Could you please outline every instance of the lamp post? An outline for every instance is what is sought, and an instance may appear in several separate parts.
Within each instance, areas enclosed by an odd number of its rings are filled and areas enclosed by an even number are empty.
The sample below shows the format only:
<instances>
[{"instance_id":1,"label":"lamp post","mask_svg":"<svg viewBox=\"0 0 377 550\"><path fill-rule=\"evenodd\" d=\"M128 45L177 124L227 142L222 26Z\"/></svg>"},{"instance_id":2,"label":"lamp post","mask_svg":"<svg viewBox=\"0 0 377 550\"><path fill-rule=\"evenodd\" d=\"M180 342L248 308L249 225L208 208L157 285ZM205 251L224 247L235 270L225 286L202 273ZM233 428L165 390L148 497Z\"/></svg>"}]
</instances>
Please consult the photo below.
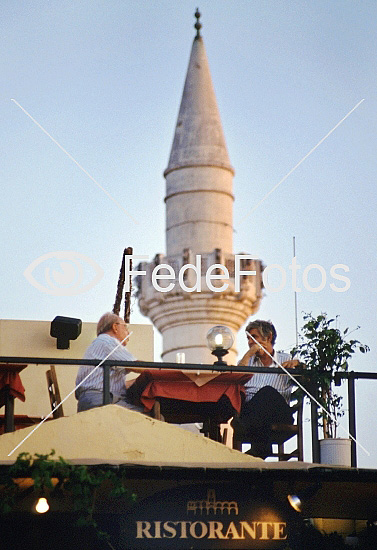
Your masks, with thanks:
<instances>
[{"instance_id":1,"label":"lamp post","mask_svg":"<svg viewBox=\"0 0 377 550\"><path fill-rule=\"evenodd\" d=\"M226 355L233 344L234 340L233 333L227 326L217 325L210 329L207 334L207 344L212 354L218 359L213 365L228 365L222 358Z\"/></svg>"}]
</instances>

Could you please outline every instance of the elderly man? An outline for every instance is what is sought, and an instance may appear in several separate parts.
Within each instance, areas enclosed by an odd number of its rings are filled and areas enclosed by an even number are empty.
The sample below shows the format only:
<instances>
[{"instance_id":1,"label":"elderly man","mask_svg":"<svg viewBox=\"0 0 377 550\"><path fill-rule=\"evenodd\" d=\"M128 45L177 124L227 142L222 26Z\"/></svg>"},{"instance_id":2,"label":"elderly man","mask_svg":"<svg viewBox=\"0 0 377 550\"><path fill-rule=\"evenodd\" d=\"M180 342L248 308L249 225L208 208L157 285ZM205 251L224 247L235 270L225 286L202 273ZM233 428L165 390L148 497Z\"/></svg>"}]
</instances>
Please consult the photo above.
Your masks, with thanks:
<instances>
[{"instance_id":1,"label":"elderly man","mask_svg":"<svg viewBox=\"0 0 377 550\"><path fill-rule=\"evenodd\" d=\"M127 325L122 318L115 314L111 313L105 313L100 319L97 325L97 337L90 345L87 349L84 355L84 359L97 359L99 362L109 356L109 359L125 361L136 361L135 357L125 349L127 342L128 330ZM76 385L79 386L76 390L75 395L78 402L78 412L83 411L103 405L103 369L99 368L94 371L95 367L91 366L80 366L76 380ZM142 408L133 405L127 402L125 381L127 371L139 372L143 369L119 367L111 367L110 372L110 395L112 399L112 403L134 410L142 412ZM83 382L84 378L93 371L92 375Z\"/></svg>"},{"instance_id":2,"label":"elderly man","mask_svg":"<svg viewBox=\"0 0 377 550\"><path fill-rule=\"evenodd\" d=\"M293 419L289 404L291 392L292 381L288 375L270 373L262 374L256 373L245 385L246 395L239 419L234 419L233 426L236 432L242 437L246 435L251 442L251 449L248 453L265 459L271 452L271 425L275 423L293 424ZM267 321L257 320L247 324L246 331L249 348L238 364L244 366L267 367L278 367L275 361L287 368L298 366L299 362L295 360L290 360L289 355L274 350L275 343L277 334L274 325Z\"/></svg>"}]
</instances>

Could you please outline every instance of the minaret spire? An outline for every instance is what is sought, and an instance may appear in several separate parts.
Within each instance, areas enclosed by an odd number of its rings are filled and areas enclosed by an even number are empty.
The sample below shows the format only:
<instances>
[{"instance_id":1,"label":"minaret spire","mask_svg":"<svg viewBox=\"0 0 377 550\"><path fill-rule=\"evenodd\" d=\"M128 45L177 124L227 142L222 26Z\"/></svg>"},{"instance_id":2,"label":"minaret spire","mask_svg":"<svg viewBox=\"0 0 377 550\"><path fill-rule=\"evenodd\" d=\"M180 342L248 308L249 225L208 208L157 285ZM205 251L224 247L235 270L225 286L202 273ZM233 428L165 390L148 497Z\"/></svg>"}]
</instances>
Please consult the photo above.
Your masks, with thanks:
<instances>
[{"instance_id":1,"label":"minaret spire","mask_svg":"<svg viewBox=\"0 0 377 550\"><path fill-rule=\"evenodd\" d=\"M166 181L166 255L158 254L151 263L143 264L139 269L146 275L139 278L139 306L142 313L148 316L163 336L163 361L175 361L177 351L185 353L187 363L211 363L213 358L206 345L206 332L215 325L225 325L237 332L248 316L257 310L262 296L261 275L261 263L244 254L239 262L233 252L233 181L234 171L230 162L203 38L200 34L200 13L198 8L195 13L195 22L196 35L193 42L168 165L164 173ZM167 280L156 286L152 275L159 272ZM236 364L236 350L232 349L226 359L231 364ZM207 277L208 272L216 277L214 286Z\"/></svg>"},{"instance_id":2,"label":"minaret spire","mask_svg":"<svg viewBox=\"0 0 377 550\"><path fill-rule=\"evenodd\" d=\"M234 176L234 171L230 163L219 111L218 108L203 38L200 34L201 24L199 20L201 14L197 8L195 15L197 21L194 26L198 32L193 41L175 132L168 165L164 173L165 177L173 171L194 166L215 166L229 170Z\"/></svg>"},{"instance_id":3,"label":"minaret spire","mask_svg":"<svg viewBox=\"0 0 377 550\"><path fill-rule=\"evenodd\" d=\"M185 247L196 253L209 253L215 248L220 248L227 253L232 253L233 247L232 205L234 200L232 186L234 171L230 162L203 38L196 36L193 42L168 165L164 173L166 184L167 255L180 254ZM179 207L181 200L185 201L186 208ZM198 10L195 15L198 20L199 14Z\"/></svg>"},{"instance_id":4,"label":"minaret spire","mask_svg":"<svg viewBox=\"0 0 377 550\"><path fill-rule=\"evenodd\" d=\"M202 25L199 20L201 16L201 13L199 12L199 8L197 8L195 14L195 16L197 20L194 26L197 32L196 37L194 38L198 39L201 38L200 31L200 30L202 27Z\"/></svg>"}]
</instances>

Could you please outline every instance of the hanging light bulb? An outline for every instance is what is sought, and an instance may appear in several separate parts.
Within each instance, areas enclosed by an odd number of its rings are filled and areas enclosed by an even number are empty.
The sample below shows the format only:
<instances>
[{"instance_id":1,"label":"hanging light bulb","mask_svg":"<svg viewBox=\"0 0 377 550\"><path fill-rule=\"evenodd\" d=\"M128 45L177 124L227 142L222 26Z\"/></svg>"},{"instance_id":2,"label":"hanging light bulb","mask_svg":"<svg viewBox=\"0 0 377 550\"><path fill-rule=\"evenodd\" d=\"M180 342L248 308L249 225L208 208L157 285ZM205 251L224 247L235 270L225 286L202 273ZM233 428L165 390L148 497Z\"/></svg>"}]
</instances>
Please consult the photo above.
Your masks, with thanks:
<instances>
[{"instance_id":1,"label":"hanging light bulb","mask_svg":"<svg viewBox=\"0 0 377 550\"><path fill-rule=\"evenodd\" d=\"M35 505L35 509L37 513L41 514L46 513L49 509L50 507L48 502L46 498L44 497L40 497Z\"/></svg>"}]
</instances>

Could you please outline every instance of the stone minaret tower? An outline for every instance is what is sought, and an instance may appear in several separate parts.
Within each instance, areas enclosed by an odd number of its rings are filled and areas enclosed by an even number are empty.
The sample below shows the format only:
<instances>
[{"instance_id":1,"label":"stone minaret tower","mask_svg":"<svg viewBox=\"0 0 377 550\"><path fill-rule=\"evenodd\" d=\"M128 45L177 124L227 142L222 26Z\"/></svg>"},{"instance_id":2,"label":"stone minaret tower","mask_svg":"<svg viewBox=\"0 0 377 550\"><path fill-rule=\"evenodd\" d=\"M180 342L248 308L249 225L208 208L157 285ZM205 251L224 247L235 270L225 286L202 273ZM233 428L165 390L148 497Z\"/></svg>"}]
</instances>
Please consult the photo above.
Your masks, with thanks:
<instances>
[{"instance_id":1,"label":"stone minaret tower","mask_svg":"<svg viewBox=\"0 0 377 550\"><path fill-rule=\"evenodd\" d=\"M235 334L248 317L258 309L261 296L261 263L256 260L240 259L240 270L255 271L255 275L241 275L239 291L235 285L235 257L233 253L233 194L232 183L234 171L230 163L211 77L199 20L200 14L196 11L196 35L194 39L169 162L164 174L166 181L166 256L158 254L152 263L139 265L139 270L145 270L147 275L138 277L140 311L149 317L163 336L162 360L175 362L177 352L185 352L186 362L199 363L212 363L214 359L206 345L206 335L208 330L216 324L227 325ZM168 264L174 270L175 279L159 281L159 285L166 288L170 284L171 291L162 292L152 286L152 270L160 264ZM214 268L212 274L224 275L223 279L213 280L212 286L218 288L228 282L228 288L221 292L215 292L207 285L205 276L208 268L216 263L227 267L230 276L221 268ZM236 364L236 350L232 349L226 359L229 364ZM178 272L185 264L193 264L197 269L187 268L179 279ZM168 273L168 269L160 268L159 274ZM200 266L197 255L201 256ZM193 291L184 290L194 287Z\"/></svg>"}]
</instances>

